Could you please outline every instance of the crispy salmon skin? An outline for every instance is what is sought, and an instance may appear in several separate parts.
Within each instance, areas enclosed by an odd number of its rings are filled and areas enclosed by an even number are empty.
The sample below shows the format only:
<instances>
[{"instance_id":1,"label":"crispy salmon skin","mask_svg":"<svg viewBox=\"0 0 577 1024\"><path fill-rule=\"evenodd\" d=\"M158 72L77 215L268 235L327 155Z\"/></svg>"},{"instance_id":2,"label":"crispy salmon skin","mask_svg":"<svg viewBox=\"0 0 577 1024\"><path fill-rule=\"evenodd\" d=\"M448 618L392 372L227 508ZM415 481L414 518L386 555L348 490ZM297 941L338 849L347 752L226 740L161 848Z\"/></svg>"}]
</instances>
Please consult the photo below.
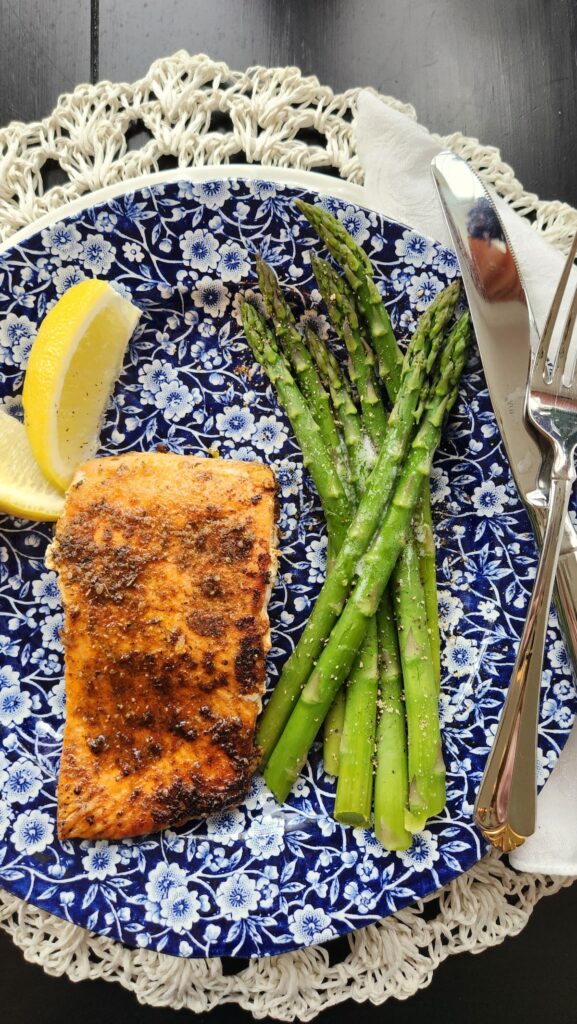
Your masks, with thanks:
<instances>
[{"instance_id":1,"label":"crispy salmon skin","mask_svg":"<svg viewBox=\"0 0 577 1024\"><path fill-rule=\"evenodd\" d=\"M153 452L95 459L82 465L69 489L46 563L59 572L65 619L63 635L67 709L58 787L58 830L60 838L119 838L143 834L216 812L243 800L258 761L255 727L265 683L265 656L271 644L266 607L276 566L275 533L276 485L272 470L261 464Z\"/></svg>"}]
</instances>

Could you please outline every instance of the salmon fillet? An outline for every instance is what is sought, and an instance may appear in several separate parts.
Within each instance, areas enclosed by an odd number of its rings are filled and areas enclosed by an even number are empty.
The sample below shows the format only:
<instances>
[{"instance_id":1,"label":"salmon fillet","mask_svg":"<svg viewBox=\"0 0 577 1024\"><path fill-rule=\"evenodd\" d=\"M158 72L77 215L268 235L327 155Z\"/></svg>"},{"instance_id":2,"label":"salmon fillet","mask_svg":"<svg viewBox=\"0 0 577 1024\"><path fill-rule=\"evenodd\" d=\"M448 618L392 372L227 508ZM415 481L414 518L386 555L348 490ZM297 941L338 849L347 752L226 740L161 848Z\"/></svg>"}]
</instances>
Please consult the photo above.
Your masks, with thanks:
<instances>
[{"instance_id":1,"label":"salmon fillet","mask_svg":"<svg viewBox=\"0 0 577 1024\"><path fill-rule=\"evenodd\" d=\"M67 493L65 504L46 562L59 572L65 619L63 634L67 707L58 789L58 831L60 838L119 838L142 834L222 810L243 800L258 762L255 727L265 683L265 656L271 642L266 608L276 565L275 534L276 485L272 470L261 464L209 459L155 452L94 459L81 466Z\"/></svg>"}]
</instances>

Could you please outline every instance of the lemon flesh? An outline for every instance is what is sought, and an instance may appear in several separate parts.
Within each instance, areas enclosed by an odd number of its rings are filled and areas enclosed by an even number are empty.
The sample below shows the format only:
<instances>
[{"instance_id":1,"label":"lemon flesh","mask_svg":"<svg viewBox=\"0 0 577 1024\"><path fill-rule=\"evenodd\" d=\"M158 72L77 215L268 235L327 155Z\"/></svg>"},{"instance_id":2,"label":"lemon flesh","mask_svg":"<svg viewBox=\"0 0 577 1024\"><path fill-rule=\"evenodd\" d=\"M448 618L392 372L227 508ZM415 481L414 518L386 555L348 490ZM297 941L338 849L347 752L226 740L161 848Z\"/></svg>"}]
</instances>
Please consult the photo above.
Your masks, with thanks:
<instances>
[{"instance_id":1,"label":"lemon flesh","mask_svg":"<svg viewBox=\"0 0 577 1024\"><path fill-rule=\"evenodd\" d=\"M105 281L94 279L77 283L63 295L42 321L31 351L24 381L23 396L26 429L33 453L43 473L53 485L65 491L78 464L94 455L98 447L102 419L116 380L121 370L126 347L140 316L140 310L121 296Z\"/></svg>"},{"instance_id":2,"label":"lemon flesh","mask_svg":"<svg viewBox=\"0 0 577 1024\"><path fill-rule=\"evenodd\" d=\"M0 511L25 518L44 521L57 519L62 510L64 502L63 495L47 481L41 472L32 452L24 425L0 409Z\"/></svg>"}]
</instances>

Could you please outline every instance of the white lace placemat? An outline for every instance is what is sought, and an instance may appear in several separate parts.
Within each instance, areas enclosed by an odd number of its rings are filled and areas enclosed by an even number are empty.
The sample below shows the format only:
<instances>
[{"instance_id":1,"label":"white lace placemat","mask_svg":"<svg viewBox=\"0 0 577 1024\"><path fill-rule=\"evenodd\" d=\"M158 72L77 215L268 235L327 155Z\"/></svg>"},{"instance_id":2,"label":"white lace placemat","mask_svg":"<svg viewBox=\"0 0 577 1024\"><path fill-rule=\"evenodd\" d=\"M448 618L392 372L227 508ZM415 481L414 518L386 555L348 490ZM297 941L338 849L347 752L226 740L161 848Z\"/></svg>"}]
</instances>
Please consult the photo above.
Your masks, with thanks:
<instances>
[{"instance_id":1,"label":"white lace placemat","mask_svg":"<svg viewBox=\"0 0 577 1024\"><path fill-rule=\"evenodd\" d=\"M363 182L352 129L358 89L338 94L295 68L252 67L245 72L232 71L223 63L183 51L154 63L145 78L133 84L104 82L80 86L71 94L62 96L50 117L33 124L14 123L0 131L0 238L4 239L46 212L100 187L170 166L189 166L242 161L308 169L331 169L347 180ZM332 965L323 946L252 961L237 974L224 973L221 960L181 960L143 949L132 950L63 921L0 890L0 924L28 959L55 975L65 974L73 980L96 978L120 982L144 1003L203 1012L223 1003L235 1002L258 1018L310 1021L321 1010L350 998L381 1003L390 997L405 998L430 982L435 969L447 956L464 951L479 952L522 930L539 898L570 884L574 879L517 873L494 853L430 899L412 907L348 936L349 952L342 962ZM456 133L443 140L470 163L553 243L564 249L577 229L577 211L561 202L546 202L524 191L510 167L502 162L498 150ZM45 192L43 174L55 161L69 180ZM414 108L385 96L384 101L416 118ZM136 137L143 145L129 148Z\"/></svg>"}]
</instances>

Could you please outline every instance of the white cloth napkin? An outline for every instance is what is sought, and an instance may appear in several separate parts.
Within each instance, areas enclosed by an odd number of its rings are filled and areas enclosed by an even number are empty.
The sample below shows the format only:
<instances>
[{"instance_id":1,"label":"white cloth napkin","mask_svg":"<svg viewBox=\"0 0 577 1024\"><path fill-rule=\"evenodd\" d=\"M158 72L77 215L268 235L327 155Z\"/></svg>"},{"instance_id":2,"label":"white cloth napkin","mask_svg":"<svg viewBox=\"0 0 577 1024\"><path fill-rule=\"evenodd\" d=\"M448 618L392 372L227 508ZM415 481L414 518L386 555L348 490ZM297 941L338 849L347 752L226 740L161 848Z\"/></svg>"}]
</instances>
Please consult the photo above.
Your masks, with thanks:
<instances>
[{"instance_id":1,"label":"white cloth napkin","mask_svg":"<svg viewBox=\"0 0 577 1024\"><path fill-rule=\"evenodd\" d=\"M405 115L387 106L367 90L359 95L356 127L358 152L365 174L365 189L368 205L420 232L452 246L430 172L430 161L443 147L441 141ZM551 779L539 796L537 832L510 856L511 863L519 870L577 876L577 729L574 728ZM494 196L520 265L537 323L542 328L564 263L564 257L533 231L529 224L499 197Z\"/></svg>"}]
</instances>

